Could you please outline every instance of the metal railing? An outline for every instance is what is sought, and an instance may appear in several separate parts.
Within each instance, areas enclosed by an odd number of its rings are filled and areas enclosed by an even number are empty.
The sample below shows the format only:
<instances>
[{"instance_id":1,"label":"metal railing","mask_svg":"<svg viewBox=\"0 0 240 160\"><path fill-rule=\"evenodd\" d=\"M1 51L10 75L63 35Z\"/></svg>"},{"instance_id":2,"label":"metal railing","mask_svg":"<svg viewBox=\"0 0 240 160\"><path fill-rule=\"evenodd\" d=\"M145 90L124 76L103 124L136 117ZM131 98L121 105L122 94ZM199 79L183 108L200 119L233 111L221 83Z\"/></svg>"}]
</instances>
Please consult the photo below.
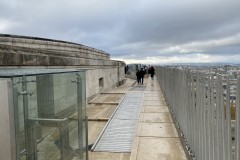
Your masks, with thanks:
<instances>
[{"instance_id":1,"label":"metal railing","mask_svg":"<svg viewBox=\"0 0 240 160\"><path fill-rule=\"evenodd\" d=\"M218 74L209 74L205 72L195 71L193 72L188 69L181 69L166 67L156 67L156 74L163 93L172 113L172 116L175 120L185 142L186 148L192 159L203 160L240 160L240 111L239 107L240 103L240 78L238 78L234 84L230 83L229 76ZM233 94L231 89L233 84L236 90L234 92L236 99L233 100L230 95Z\"/></svg>"}]
</instances>

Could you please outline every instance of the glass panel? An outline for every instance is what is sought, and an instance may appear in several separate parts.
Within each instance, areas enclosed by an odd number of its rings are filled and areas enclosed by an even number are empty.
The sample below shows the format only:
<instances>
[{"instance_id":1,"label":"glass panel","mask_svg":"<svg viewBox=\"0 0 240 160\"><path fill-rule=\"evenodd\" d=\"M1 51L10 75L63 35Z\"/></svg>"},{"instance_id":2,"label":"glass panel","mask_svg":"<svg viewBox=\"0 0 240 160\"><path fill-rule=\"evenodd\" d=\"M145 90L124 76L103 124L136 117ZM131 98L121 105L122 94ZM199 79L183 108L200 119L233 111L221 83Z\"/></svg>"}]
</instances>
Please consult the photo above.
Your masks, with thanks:
<instances>
[{"instance_id":1,"label":"glass panel","mask_svg":"<svg viewBox=\"0 0 240 160\"><path fill-rule=\"evenodd\" d=\"M86 87L85 82L86 84L85 76L86 75L82 73L80 74L79 72L77 81L78 83L78 105L79 111L81 111L78 116L79 124L79 129L80 127L79 133L79 137L81 137L79 145L81 149L80 150L80 158L85 160L87 155L86 154L88 150L88 144L86 142L86 108Z\"/></svg>"},{"instance_id":2,"label":"glass panel","mask_svg":"<svg viewBox=\"0 0 240 160\"><path fill-rule=\"evenodd\" d=\"M34 144L32 140L32 134L30 126L28 119L30 118L34 118L38 117L37 107L37 103L36 98L37 100L36 87L36 77L34 76L29 76L27 77L13 78L13 88L15 112L16 135L17 145L17 158L22 160L26 159L30 159L35 155L33 155L35 150L34 148ZM36 135L39 136L41 135Z\"/></svg>"},{"instance_id":3,"label":"glass panel","mask_svg":"<svg viewBox=\"0 0 240 160\"><path fill-rule=\"evenodd\" d=\"M86 159L85 149L87 148L85 131L86 132L85 120L86 112L85 110L86 106L85 74L80 72L78 73L72 73L50 74L13 78L14 90L15 120L16 124L17 146L17 158L23 160L30 160L34 159L43 160L56 160L60 159L65 160L69 160L75 158Z\"/></svg>"},{"instance_id":4,"label":"glass panel","mask_svg":"<svg viewBox=\"0 0 240 160\"><path fill-rule=\"evenodd\" d=\"M19 94L22 90L22 78L14 78L13 81L13 87L14 111L15 121L16 137L16 141L17 147L16 145L17 151L17 159L26 159L25 154L24 156L25 150L25 130L24 117L23 100L23 96L19 96Z\"/></svg>"}]
</instances>

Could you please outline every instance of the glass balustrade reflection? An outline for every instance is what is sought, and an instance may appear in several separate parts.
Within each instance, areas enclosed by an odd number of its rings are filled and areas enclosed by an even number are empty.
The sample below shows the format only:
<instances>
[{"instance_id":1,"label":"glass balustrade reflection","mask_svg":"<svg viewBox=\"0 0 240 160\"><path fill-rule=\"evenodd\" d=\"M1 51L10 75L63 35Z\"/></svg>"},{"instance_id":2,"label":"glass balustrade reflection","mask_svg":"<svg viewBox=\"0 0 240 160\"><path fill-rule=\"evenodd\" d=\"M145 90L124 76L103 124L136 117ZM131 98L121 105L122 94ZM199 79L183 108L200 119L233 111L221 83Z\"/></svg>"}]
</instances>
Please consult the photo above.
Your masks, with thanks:
<instances>
[{"instance_id":1,"label":"glass balustrade reflection","mask_svg":"<svg viewBox=\"0 0 240 160\"><path fill-rule=\"evenodd\" d=\"M75 70L73 71L61 70L61 72L57 70L42 70L39 72L36 70L28 70L17 70L24 73L13 74L10 71L7 77L12 79L12 84L14 111L14 117L16 137L16 145L17 159L24 160L31 160L35 159L42 160L68 160L76 158L79 159L86 159L87 144L86 139L86 101L85 72Z\"/></svg>"}]
</instances>

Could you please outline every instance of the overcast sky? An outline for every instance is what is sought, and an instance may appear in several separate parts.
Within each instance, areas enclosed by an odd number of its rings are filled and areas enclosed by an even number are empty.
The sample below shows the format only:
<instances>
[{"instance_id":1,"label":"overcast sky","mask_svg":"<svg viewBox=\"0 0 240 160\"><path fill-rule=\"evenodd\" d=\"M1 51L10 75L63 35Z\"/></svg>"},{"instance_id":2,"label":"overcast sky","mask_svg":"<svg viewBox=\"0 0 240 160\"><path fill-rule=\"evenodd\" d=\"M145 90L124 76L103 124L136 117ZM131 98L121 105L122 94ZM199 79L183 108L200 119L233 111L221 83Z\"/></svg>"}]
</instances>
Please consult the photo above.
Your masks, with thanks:
<instances>
[{"instance_id":1,"label":"overcast sky","mask_svg":"<svg viewBox=\"0 0 240 160\"><path fill-rule=\"evenodd\" d=\"M0 33L40 37L73 42L82 44L108 52L112 59L122 60L128 63L160 64L177 63L222 62L240 63L240 0L0 0Z\"/></svg>"}]
</instances>

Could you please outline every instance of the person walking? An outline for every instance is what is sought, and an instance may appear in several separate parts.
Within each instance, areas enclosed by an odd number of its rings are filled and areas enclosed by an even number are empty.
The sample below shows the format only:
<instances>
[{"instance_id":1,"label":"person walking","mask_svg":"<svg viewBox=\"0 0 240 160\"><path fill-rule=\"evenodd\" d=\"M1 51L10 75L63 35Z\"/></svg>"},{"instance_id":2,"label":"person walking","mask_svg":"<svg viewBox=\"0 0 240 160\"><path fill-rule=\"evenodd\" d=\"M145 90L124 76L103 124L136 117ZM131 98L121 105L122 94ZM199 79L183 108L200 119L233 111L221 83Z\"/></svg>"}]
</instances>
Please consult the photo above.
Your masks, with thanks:
<instances>
[{"instance_id":1,"label":"person walking","mask_svg":"<svg viewBox=\"0 0 240 160\"><path fill-rule=\"evenodd\" d=\"M150 68L151 70L150 64L147 69L149 69L147 71L149 75L150 73Z\"/></svg>"},{"instance_id":2,"label":"person walking","mask_svg":"<svg viewBox=\"0 0 240 160\"><path fill-rule=\"evenodd\" d=\"M145 72L143 69L144 68L141 68L140 73L141 84L143 85Z\"/></svg>"},{"instance_id":3,"label":"person walking","mask_svg":"<svg viewBox=\"0 0 240 160\"><path fill-rule=\"evenodd\" d=\"M150 72L152 80L154 79L155 71L154 67L152 66L151 65Z\"/></svg>"},{"instance_id":4,"label":"person walking","mask_svg":"<svg viewBox=\"0 0 240 160\"><path fill-rule=\"evenodd\" d=\"M127 66L129 65L125 66L125 74L128 74L129 67Z\"/></svg>"},{"instance_id":5,"label":"person walking","mask_svg":"<svg viewBox=\"0 0 240 160\"><path fill-rule=\"evenodd\" d=\"M137 70L136 75L138 84L140 84L141 80L141 77L140 72L141 71Z\"/></svg>"}]
</instances>

